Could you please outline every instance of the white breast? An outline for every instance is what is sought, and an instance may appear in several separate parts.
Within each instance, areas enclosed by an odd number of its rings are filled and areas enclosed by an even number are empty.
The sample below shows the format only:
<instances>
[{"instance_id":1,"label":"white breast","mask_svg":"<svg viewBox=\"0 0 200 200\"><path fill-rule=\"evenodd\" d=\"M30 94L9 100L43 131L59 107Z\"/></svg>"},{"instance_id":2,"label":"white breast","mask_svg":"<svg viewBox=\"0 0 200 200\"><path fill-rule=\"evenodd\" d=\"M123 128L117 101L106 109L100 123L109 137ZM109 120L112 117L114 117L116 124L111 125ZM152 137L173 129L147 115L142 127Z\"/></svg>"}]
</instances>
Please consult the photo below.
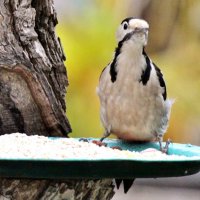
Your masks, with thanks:
<instances>
[{"instance_id":1,"label":"white breast","mask_svg":"<svg viewBox=\"0 0 200 200\"><path fill-rule=\"evenodd\" d=\"M146 62L144 56L136 49L132 47L134 45L124 45L121 54L118 56L117 65L117 80L113 83L111 82L110 71L110 65L105 69L101 76L98 91L101 106L100 111L101 120L105 128L111 127L111 132L121 138L126 140L143 141L147 141L155 139L159 135L163 135L167 128L170 108L168 101L164 101L162 96L163 88L160 87L154 67L152 65L151 75L148 82L145 86L139 81L141 77L142 71L146 66Z\"/></svg>"}]
</instances>

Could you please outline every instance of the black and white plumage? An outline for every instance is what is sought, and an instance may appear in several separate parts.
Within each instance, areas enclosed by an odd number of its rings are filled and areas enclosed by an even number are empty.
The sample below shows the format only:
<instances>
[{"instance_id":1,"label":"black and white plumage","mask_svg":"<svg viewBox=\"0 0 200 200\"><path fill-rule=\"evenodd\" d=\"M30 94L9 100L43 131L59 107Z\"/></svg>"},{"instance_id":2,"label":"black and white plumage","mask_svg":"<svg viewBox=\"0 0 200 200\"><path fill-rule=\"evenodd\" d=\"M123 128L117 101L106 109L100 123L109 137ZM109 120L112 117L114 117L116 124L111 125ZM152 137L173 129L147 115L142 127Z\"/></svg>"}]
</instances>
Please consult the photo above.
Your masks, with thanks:
<instances>
[{"instance_id":1,"label":"black and white plumage","mask_svg":"<svg viewBox=\"0 0 200 200\"><path fill-rule=\"evenodd\" d=\"M161 143L163 136L167 129L171 108L173 101L168 99L167 98L166 88L163 76L160 70L151 60L146 53L144 47L147 45L149 25L145 20L132 18L124 19L117 30L117 37L118 43L113 60L103 71L100 77L99 84L97 88L97 92L100 99L100 115L101 121L105 129L105 133L103 139L112 133L116 135L119 138L129 141L159 141Z\"/></svg>"}]
</instances>

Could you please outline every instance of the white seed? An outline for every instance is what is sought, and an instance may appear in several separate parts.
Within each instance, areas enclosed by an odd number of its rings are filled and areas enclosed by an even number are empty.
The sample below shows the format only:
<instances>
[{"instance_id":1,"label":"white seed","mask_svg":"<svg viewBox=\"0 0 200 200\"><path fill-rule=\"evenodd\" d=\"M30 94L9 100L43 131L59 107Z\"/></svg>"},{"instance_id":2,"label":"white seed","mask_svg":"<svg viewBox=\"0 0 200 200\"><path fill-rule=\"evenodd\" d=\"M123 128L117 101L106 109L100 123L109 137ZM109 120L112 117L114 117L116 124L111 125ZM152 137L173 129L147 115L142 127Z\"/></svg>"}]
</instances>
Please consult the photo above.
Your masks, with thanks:
<instances>
[{"instance_id":1,"label":"white seed","mask_svg":"<svg viewBox=\"0 0 200 200\"><path fill-rule=\"evenodd\" d=\"M122 159L155 160L172 160L193 159L196 157L190 157L174 155L167 155L155 149L148 149L141 152L113 149L105 146L100 147L93 143L82 142L72 138L66 138L52 139L47 137L35 135L33 136L28 136L25 134L17 133L13 133L0 136L0 159L50 159L54 160L73 159L85 159L89 160L108 159ZM200 157L197 158L200 159Z\"/></svg>"}]
</instances>

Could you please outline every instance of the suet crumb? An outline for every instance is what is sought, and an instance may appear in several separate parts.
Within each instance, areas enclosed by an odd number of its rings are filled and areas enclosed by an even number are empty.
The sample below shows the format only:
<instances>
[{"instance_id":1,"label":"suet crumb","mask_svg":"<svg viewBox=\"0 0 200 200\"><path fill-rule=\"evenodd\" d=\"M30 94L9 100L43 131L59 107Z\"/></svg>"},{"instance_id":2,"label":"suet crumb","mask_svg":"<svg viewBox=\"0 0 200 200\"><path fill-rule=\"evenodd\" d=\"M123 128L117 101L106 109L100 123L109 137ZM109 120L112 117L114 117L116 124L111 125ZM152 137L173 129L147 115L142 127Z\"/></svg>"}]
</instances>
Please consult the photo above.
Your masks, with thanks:
<instances>
[{"instance_id":1,"label":"suet crumb","mask_svg":"<svg viewBox=\"0 0 200 200\"><path fill-rule=\"evenodd\" d=\"M79 160L92 160L115 159L120 159L143 160L173 160L190 159L195 157L190 157L175 155L167 155L155 149L147 149L141 152L117 149L104 146L99 146L91 142L86 142L80 141L74 138L52 138L41 136L36 135L32 136L28 136L25 134L17 133L13 133L0 136L0 159L40 159L63 160L68 160L72 159Z\"/></svg>"}]
</instances>

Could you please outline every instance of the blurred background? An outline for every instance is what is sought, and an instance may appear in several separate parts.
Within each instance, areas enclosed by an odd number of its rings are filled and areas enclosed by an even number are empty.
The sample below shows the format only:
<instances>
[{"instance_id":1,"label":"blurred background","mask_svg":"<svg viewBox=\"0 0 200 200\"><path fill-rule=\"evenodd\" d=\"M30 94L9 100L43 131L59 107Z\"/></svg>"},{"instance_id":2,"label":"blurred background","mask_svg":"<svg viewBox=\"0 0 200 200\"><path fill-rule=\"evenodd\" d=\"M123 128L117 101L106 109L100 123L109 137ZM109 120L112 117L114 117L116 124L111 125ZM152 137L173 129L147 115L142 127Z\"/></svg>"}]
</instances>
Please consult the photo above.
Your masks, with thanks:
<instances>
[{"instance_id":1,"label":"blurred background","mask_svg":"<svg viewBox=\"0 0 200 200\"><path fill-rule=\"evenodd\" d=\"M70 84L68 88L67 101L67 113L73 129L71 137L101 137L103 132L99 116L99 101L95 91L101 71L112 60L114 50L117 45L115 38L115 32L122 19L131 16L143 18L149 22L150 26L149 42L146 51L152 59L162 70L167 84L168 97L177 99L172 109L170 124L167 134L165 135L165 139L170 138L175 142L184 143L189 143L200 145L200 37L200 0L166 0L166 1L154 0L54 0L58 16L59 23L56 28L57 34L61 39L62 44L67 57L66 64ZM136 179L134 185L127 194L123 194L123 187L116 193L112 200L123 200L137 199L172 200L199 200L200 194L200 174L191 176L175 178L145 179Z\"/></svg>"},{"instance_id":2,"label":"blurred background","mask_svg":"<svg viewBox=\"0 0 200 200\"><path fill-rule=\"evenodd\" d=\"M164 139L171 138L173 142L186 143L190 143L200 145L200 44L200 0L169 0L165 1L153 0L71 0L54 0L55 6L58 16L59 23L56 28L57 34L60 38L67 58L66 65L70 84L68 88L67 99L67 113L73 129L71 137L101 137L103 132L99 116L99 101L95 91L101 71L112 60L114 50L117 45L115 37L115 33L118 26L124 18L131 16L143 18L150 23L149 42L146 50L148 54L152 59L161 69L164 75L167 85L168 93L168 97L177 99L172 109L170 124L167 134Z\"/></svg>"}]
</instances>

